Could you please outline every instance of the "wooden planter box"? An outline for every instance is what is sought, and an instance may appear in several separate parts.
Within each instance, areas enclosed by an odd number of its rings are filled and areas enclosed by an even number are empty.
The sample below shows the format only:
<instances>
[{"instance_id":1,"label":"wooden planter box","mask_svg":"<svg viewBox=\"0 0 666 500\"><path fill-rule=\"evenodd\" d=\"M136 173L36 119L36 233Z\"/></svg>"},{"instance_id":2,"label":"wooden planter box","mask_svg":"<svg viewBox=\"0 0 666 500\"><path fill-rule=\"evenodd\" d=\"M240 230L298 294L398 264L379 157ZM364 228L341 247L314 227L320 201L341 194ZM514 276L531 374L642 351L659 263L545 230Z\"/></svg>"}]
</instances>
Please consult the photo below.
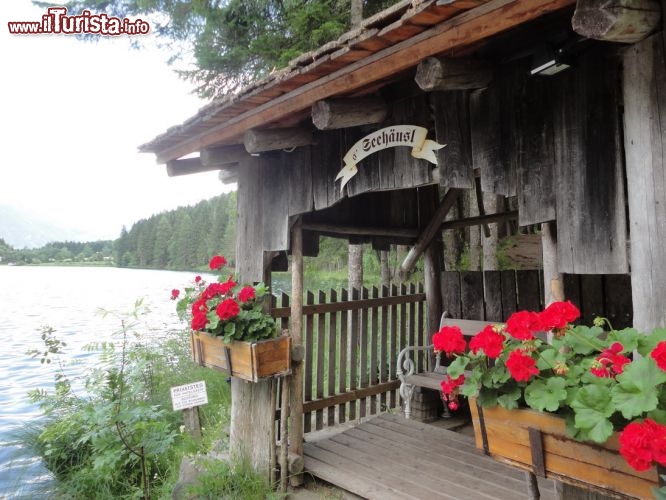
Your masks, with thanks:
<instances>
[{"instance_id":1,"label":"wooden planter box","mask_svg":"<svg viewBox=\"0 0 666 500\"><path fill-rule=\"evenodd\" d=\"M479 408L474 399L469 399L477 448L499 461L527 470L541 476L602 493L615 498L637 498L644 499L655 498L652 489L658 486L658 474L655 467L645 472L638 472L631 468L619 453L617 434L602 445L577 441L567 435L564 418L530 409L507 410L501 407Z\"/></svg>"},{"instance_id":2,"label":"wooden planter box","mask_svg":"<svg viewBox=\"0 0 666 500\"><path fill-rule=\"evenodd\" d=\"M191 338L193 358L200 365L227 372L234 377L254 382L273 377L285 375L291 372L290 362L291 338L287 336L283 336L253 343L241 341L234 341L229 344L224 343L222 338L199 332L191 332Z\"/></svg>"}]
</instances>

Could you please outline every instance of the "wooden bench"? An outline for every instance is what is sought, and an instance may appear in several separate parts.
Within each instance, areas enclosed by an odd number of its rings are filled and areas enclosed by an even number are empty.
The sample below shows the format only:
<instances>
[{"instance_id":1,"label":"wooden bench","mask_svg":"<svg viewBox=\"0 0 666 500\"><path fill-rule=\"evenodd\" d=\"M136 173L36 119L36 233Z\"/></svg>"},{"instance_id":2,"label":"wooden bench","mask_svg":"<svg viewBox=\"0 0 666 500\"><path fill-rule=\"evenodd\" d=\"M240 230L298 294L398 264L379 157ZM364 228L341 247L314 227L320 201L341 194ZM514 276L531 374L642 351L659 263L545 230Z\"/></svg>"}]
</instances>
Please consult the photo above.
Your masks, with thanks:
<instances>
[{"instance_id":1,"label":"wooden bench","mask_svg":"<svg viewBox=\"0 0 666 500\"><path fill-rule=\"evenodd\" d=\"M441 365L441 353L435 353L433 344L426 346L407 346L398 354L396 374L401 382L399 391L403 401L405 418L410 419L411 415L411 403L415 388L419 387L441 391L440 383L446 378L446 367ZM494 322L448 318L446 311L442 316L440 322L440 328L444 326L458 326L468 341L488 325L497 324ZM435 360L435 365L431 371L417 373L415 362L410 355L418 351L423 351L434 354ZM443 417L450 417L448 408L445 404Z\"/></svg>"}]
</instances>

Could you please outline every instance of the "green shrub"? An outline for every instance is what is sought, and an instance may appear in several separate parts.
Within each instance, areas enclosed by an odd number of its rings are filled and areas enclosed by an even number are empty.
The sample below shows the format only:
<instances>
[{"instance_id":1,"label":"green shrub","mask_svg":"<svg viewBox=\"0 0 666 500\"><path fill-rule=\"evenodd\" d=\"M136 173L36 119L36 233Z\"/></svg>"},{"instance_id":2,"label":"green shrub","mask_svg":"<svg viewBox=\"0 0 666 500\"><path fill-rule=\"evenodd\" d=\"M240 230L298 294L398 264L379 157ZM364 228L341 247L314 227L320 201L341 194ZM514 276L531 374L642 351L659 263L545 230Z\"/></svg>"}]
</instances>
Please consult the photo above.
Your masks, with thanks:
<instances>
[{"instance_id":1,"label":"green shrub","mask_svg":"<svg viewBox=\"0 0 666 500\"><path fill-rule=\"evenodd\" d=\"M145 498L167 496L177 477L180 460L183 455L204 450L213 440L220 438L228 418L230 395L225 375L196 366L191 360L188 334L181 332L166 332L158 338L140 333L143 306L139 300L133 313L118 318L121 326L113 342L90 345L86 349L100 353L98 363L85 376L83 389L76 390L67 376L62 356L65 344L56 337L53 328L46 327L41 334L45 349L30 352L53 370L55 385L52 391L37 389L30 392L31 401L38 403L45 417L25 440L43 459L47 467L56 476L58 493L70 498ZM209 429L202 444L181 432L182 414L172 410L169 387L204 379L206 383L210 403L200 408L203 427Z\"/></svg>"}]
</instances>

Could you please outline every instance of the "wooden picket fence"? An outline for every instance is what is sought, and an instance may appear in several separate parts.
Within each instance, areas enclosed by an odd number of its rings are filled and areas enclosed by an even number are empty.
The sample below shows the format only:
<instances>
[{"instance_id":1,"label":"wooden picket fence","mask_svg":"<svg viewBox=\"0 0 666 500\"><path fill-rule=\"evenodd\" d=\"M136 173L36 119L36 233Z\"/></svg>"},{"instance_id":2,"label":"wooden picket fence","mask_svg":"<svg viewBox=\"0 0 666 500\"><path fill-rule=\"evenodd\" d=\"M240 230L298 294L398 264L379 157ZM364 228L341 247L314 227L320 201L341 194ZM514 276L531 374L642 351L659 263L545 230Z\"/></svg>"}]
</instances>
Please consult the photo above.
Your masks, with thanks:
<instances>
[{"instance_id":1,"label":"wooden picket fence","mask_svg":"<svg viewBox=\"0 0 666 500\"><path fill-rule=\"evenodd\" d=\"M407 345L428 345L431 332L427 332L425 295L422 286L404 285L371 289L307 292L304 298L304 433L318 430L394 408L400 405L396 372L397 354ZM540 271L513 271L465 272L442 272L443 306L453 318L504 321L510 314L521 309L538 310L543 307L543 279ZM608 317L616 329L631 325L632 313L629 276L611 275L566 275L565 280L565 293L582 311L582 321L589 324L596 315ZM289 295L283 294L274 298L272 314L282 322L282 327L287 329L290 314ZM415 360L420 370L428 360L419 354Z\"/></svg>"},{"instance_id":2,"label":"wooden picket fence","mask_svg":"<svg viewBox=\"0 0 666 500\"><path fill-rule=\"evenodd\" d=\"M400 350L407 345L425 345L428 336L425 326L425 295L420 285L398 286L347 291L307 292L304 298L304 328L303 337L305 350L304 371L304 433L378 413L399 404L395 361ZM281 319L285 328L290 314L289 297L283 293L272 310L273 316ZM421 356L418 361L421 365L424 361Z\"/></svg>"}]
</instances>

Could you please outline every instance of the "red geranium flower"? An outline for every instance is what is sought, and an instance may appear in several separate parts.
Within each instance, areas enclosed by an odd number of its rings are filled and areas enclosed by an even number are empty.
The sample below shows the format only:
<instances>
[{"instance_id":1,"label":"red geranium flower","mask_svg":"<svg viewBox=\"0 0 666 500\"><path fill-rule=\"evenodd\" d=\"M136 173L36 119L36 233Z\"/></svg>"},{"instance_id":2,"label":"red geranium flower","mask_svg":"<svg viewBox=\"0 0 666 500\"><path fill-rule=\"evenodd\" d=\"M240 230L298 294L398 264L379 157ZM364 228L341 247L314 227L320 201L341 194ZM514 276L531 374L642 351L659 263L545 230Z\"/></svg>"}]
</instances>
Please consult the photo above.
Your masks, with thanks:
<instances>
[{"instance_id":1,"label":"red geranium flower","mask_svg":"<svg viewBox=\"0 0 666 500\"><path fill-rule=\"evenodd\" d=\"M191 324L192 329L196 331L202 330L206 327L207 321L207 317L205 312L198 312L193 315L192 319Z\"/></svg>"},{"instance_id":2,"label":"red geranium flower","mask_svg":"<svg viewBox=\"0 0 666 500\"><path fill-rule=\"evenodd\" d=\"M560 329L565 328L569 322L570 323L574 321L580 317L580 312L578 308L569 301L561 302L554 302L544 309L540 314L542 325L545 330Z\"/></svg>"},{"instance_id":3,"label":"red geranium flower","mask_svg":"<svg viewBox=\"0 0 666 500\"><path fill-rule=\"evenodd\" d=\"M543 330L541 319L539 314L531 311L519 311L512 314L507 320L505 330L513 337L520 340L530 340L534 339L533 333L539 331Z\"/></svg>"},{"instance_id":4,"label":"red geranium flower","mask_svg":"<svg viewBox=\"0 0 666 500\"><path fill-rule=\"evenodd\" d=\"M223 321L231 318L236 316L240 312L240 308L236 301L231 298L227 298L220 303L217 307L216 312L219 318Z\"/></svg>"},{"instance_id":5,"label":"red geranium flower","mask_svg":"<svg viewBox=\"0 0 666 500\"><path fill-rule=\"evenodd\" d=\"M220 268L227 264L226 258L220 255L215 255L217 256L212 257L209 263L209 266L211 270L221 269Z\"/></svg>"},{"instance_id":6,"label":"red geranium flower","mask_svg":"<svg viewBox=\"0 0 666 500\"><path fill-rule=\"evenodd\" d=\"M444 394L452 394L456 388L460 386L465 382L465 378L464 373L455 379L453 379L447 374L445 379L440 383L441 389Z\"/></svg>"},{"instance_id":7,"label":"red geranium flower","mask_svg":"<svg viewBox=\"0 0 666 500\"><path fill-rule=\"evenodd\" d=\"M464 353L466 345L461 329L456 326L444 326L432 336L435 351L443 351L449 356L455 353Z\"/></svg>"},{"instance_id":8,"label":"red geranium flower","mask_svg":"<svg viewBox=\"0 0 666 500\"><path fill-rule=\"evenodd\" d=\"M254 287L250 286L244 286L240 291L238 295L238 300L239 298L240 302L245 303L255 298L255 291Z\"/></svg>"},{"instance_id":9,"label":"red geranium flower","mask_svg":"<svg viewBox=\"0 0 666 500\"><path fill-rule=\"evenodd\" d=\"M526 355L522 350L518 349L511 352L506 362L506 366L511 376L518 382L529 381L532 375L539 375L539 370L536 366L536 361L531 356Z\"/></svg>"},{"instance_id":10,"label":"red geranium flower","mask_svg":"<svg viewBox=\"0 0 666 500\"><path fill-rule=\"evenodd\" d=\"M226 295L238 284L231 279L228 279L226 282L219 284L218 288L220 295Z\"/></svg>"},{"instance_id":11,"label":"red geranium flower","mask_svg":"<svg viewBox=\"0 0 666 500\"><path fill-rule=\"evenodd\" d=\"M202 313L206 314L208 311L208 307L206 303L206 299L202 297L194 302L192 305L191 311L194 316L198 313Z\"/></svg>"},{"instance_id":12,"label":"red geranium flower","mask_svg":"<svg viewBox=\"0 0 666 500\"><path fill-rule=\"evenodd\" d=\"M197 275L194 280L197 285L202 279L202 277L198 275Z\"/></svg>"},{"instance_id":13,"label":"red geranium flower","mask_svg":"<svg viewBox=\"0 0 666 500\"><path fill-rule=\"evenodd\" d=\"M475 336L470 342L469 346L472 352L475 354L480 350L482 350L488 358L495 359L499 356L502 351L504 345L505 337L494 329L492 325L487 325L484 329Z\"/></svg>"},{"instance_id":14,"label":"red geranium flower","mask_svg":"<svg viewBox=\"0 0 666 500\"><path fill-rule=\"evenodd\" d=\"M640 471L648 470L654 461L666 466L666 426L659 424L647 417L643 423L635 422L630 422L619 435L620 453L635 470Z\"/></svg>"},{"instance_id":15,"label":"red geranium flower","mask_svg":"<svg viewBox=\"0 0 666 500\"><path fill-rule=\"evenodd\" d=\"M602 378L606 377L609 378L622 373L625 365L631 361L628 357L620 354L624 349L624 346L618 342L614 342L610 348L603 350L601 354L595 359L591 368L591 372L596 376Z\"/></svg>"},{"instance_id":16,"label":"red geranium flower","mask_svg":"<svg viewBox=\"0 0 666 500\"><path fill-rule=\"evenodd\" d=\"M666 341L660 341L656 346L650 355L655 361L658 367L662 370L666 371Z\"/></svg>"},{"instance_id":17,"label":"red geranium flower","mask_svg":"<svg viewBox=\"0 0 666 500\"><path fill-rule=\"evenodd\" d=\"M181 292L177 289L173 289L171 292L171 300L173 300L177 299L180 293Z\"/></svg>"}]
</instances>

